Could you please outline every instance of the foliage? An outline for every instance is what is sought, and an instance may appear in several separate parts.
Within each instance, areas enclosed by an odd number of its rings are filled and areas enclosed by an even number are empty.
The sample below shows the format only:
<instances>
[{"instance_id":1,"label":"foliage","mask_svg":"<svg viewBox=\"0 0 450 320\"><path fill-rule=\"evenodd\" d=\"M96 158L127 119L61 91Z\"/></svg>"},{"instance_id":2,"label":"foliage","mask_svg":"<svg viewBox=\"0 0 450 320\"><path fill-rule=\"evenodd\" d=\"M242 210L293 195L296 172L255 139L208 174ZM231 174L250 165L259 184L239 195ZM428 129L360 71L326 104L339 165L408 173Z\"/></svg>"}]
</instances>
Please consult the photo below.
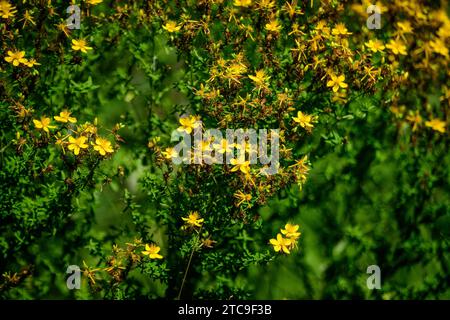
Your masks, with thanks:
<instances>
[{"instance_id":1,"label":"foliage","mask_svg":"<svg viewBox=\"0 0 450 320\"><path fill-rule=\"evenodd\" d=\"M384 23L379 31L366 29L368 1L280 1L262 0L112 1L90 0L73 2L81 7L81 30L67 28L67 1L0 1L0 33L2 52L0 64L0 190L0 296L7 299L68 298L86 299L197 298L229 299L332 298L412 299L449 298L448 253L450 161L448 127L450 95L448 72L450 32L447 3L397 0L377 2ZM280 163L277 174L269 175L265 165L242 163L220 164L174 164L173 130L189 135L210 128L279 129ZM68 265L79 265L84 276L81 290L67 290L65 273ZM382 268L382 290L367 290L367 266L376 264ZM206 136L200 150L223 150L224 146ZM250 154L253 147L249 142L239 147Z\"/></svg>"}]
</instances>

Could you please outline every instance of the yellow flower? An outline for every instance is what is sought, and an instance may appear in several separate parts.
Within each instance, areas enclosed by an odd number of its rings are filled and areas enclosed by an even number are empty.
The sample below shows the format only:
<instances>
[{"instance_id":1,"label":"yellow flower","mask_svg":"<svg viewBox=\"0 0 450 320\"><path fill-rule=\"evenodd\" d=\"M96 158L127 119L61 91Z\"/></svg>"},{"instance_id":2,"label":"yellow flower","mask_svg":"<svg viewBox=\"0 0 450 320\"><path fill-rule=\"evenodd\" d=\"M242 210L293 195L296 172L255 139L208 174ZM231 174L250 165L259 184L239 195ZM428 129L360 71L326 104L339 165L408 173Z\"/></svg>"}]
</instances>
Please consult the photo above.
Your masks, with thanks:
<instances>
[{"instance_id":1,"label":"yellow flower","mask_svg":"<svg viewBox=\"0 0 450 320\"><path fill-rule=\"evenodd\" d=\"M308 165L308 156L306 155L297 161L292 165L288 167L294 167L296 170L294 172L296 179L300 186L305 182L306 182L308 173L310 169Z\"/></svg>"},{"instance_id":2,"label":"yellow flower","mask_svg":"<svg viewBox=\"0 0 450 320\"><path fill-rule=\"evenodd\" d=\"M177 23L173 21L167 21L167 23L162 28L171 33L179 31L181 29L181 25L177 25Z\"/></svg>"},{"instance_id":3,"label":"yellow flower","mask_svg":"<svg viewBox=\"0 0 450 320\"><path fill-rule=\"evenodd\" d=\"M335 25L335 26L332 30L332 34L335 35L347 35L351 34L347 29L345 25L343 23L339 23Z\"/></svg>"},{"instance_id":4,"label":"yellow flower","mask_svg":"<svg viewBox=\"0 0 450 320\"><path fill-rule=\"evenodd\" d=\"M379 40L370 40L364 44L370 50L375 53L378 52L382 52L385 48L384 44Z\"/></svg>"},{"instance_id":5,"label":"yellow flower","mask_svg":"<svg viewBox=\"0 0 450 320\"><path fill-rule=\"evenodd\" d=\"M88 50L92 50L92 47L87 46L87 41L83 39L72 39L72 49L76 51L80 51L84 53L87 53Z\"/></svg>"},{"instance_id":6,"label":"yellow flower","mask_svg":"<svg viewBox=\"0 0 450 320\"><path fill-rule=\"evenodd\" d=\"M234 143L228 143L227 139L223 139L219 142L221 143L215 144L214 143L213 148L217 150L217 152L224 154L225 153L230 153L234 147Z\"/></svg>"},{"instance_id":7,"label":"yellow flower","mask_svg":"<svg viewBox=\"0 0 450 320\"><path fill-rule=\"evenodd\" d=\"M23 63L27 66L31 68L32 67L36 65L41 65L40 63L36 63L38 62L33 58L31 59L30 59Z\"/></svg>"},{"instance_id":8,"label":"yellow flower","mask_svg":"<svg viewBox=\"0 0 450 320\"><path fill-rule=\"evenodd\" d=\"M84 143L86 142L87 138L83 136L77 137L79 138L73 138L71 135L69 138L69 142L68 149L73 151L75 155L78 155L80 151L80 149L84 149L88 148L88 144Z\"/></svg>"},{"instance_id":9,"label":"yellow flower","mask_svg":"<svg viewBox=\"0 0 450 320\"><path fill-rule=\"evenodd\" d=\"M103 157L104 155L105 157L106 153L111 153L114 151L112 147L111 142L103 138L99 137L97 137L95 141L94 150L98 151Z\"/></svg>"},{"instance_id":10,"label":"yellow flower","mask_svg":"<svg viewBox=\"0 0 450 320\"><path fill-rule=\"evenodd\" d=\"M445 133L446 129L446 122L436 118L430 120L425 122L425 126L432 128L432 129L441 133Z\"/></svg>"},{"instance_id":11,"label":"yellow flower","mask_svg":"<svg viewBox=\"0 0 450 320\"><path fill-rule=\"evenodd\" d=\"M177 131L183 132L183 131L187 133L187 134L191 134L193 130L194 129L200 126L200 122L198 117L194 116L186 116L188 117L183 117L179 119L179 123L182 125L178 128L177 127Z\"/></svg>"},{"instance_id":12,"label":"yellow flower","mask_svg":"<svg viewBox=\"0 0 450 320\"><path fill-rule=\"evenodd\" d=\"M178 154L174 148L169 147L165 149L166 150L160 153L167 159L171 159L178 156Z\"/></svg>"},{"instance_id":13,"label":"yellow flower","mask_svg":"<svg viewBox=\"0 0 450 320\"><path fill-rule=\"evenodd\" d=\"M28 22L34 25L36 24L34 20L33 19L32 14L30 14L29 10L25 10L25 12L22 19L19 21L24 21L23 26L24 28Z\"/></svg>"},{"instance_id":14,"label":"yellow flower","mask_svg":"<svg viewBox=\"0 0 450 320\"><path fill-rule=\"evenodd\" d=\"M96 5L103 2L103 0L86 0L86 3L92 5Z\"/></svg>"},{"instance_id":15,"label":"yellow flower","mask_svg":"<svg viewBox=\"0 0 450 320\"><path fill-rule=\"evenodd\" d=\"M274 19L275 20L272 20L268 23L265 25L265 29L272 32L277 32L281 31L282 27L279 23L278 20Z\"/></svg>"},{"instance_id":16,"label":"yellow flower","mask_svg":"<svg viewBox=\"0 0 450 320\"><path fill-rule=\"evenodd\" d=\"M61 22L63 23L60 23L56 25L59 30L63 32L66 36L67 37L69 36L70 30L67 26L67 23L65 22Z\"/></svg>"},{"instance_id":17,"label":"yellow flower","mask_svg":"<svg viewBox=\"0 0 450 320\"><path fill-rule=\"evenodd\" d=\"M143 251L142 252L143 255L148 255L150 259L162 259L163 257L163 256L159 254L160 250L160 247L155 245L156 244L146 244L145 246L145 250Z\"/></svg>"},{"instance_id":18,"label":"yellow flower","mask_svg":"<svg viewBox=\"0 0 450 320\"><path fill-rule=\"evenodd\" d=\"M60 112L59 116L54 116L54 119L59 122L68 123L66 122L76 123L77 121L78 120L74 117L70 117L71 114L72 113L67 110L62 110L64 111Z\"/></svg>"},{"instance_id":19,"label":"yellow flower","mask_svg":"<svg viewBox=\"0 0 450 320\"><path fill-rule=\"evenodd\" d=\"M413 123L413 125L412 130L415 131L417 130L419 126L422 122L422 117L421 117L419 112L417 111L414 113L412 113L406 117L406 121L407 120Z\"/></svg>"},{"instance_id":20,"label":"yellow flower","mask_svg":"<svg viewBox=\"0 0 450 320\"><path fill-rule=\"evenodd\" d=\"M333 74L331 74L331 81L330 79L327 83L327 87L333 87L333 91L336 92L340 89L338 88L346 88L349 86L344 82L345 80L345 75L337 76Z\"/></svg>"},{"instance_id":21,"label":"yellow flower","mask_svg":"<svg viewBox=\"0 0 450 320\"><path fill-rule=\"evenodd\" d=\"M55 128L55 126L50 126L51 120L52 119L45 117L41 117L40 120L38 120L34 119L33 122L35 126L37 129L41 129L48 133L50 128L51 129Z\"/></svg>"},{"instance_id":22,"label":"yellow flower","mask_svg":"<svg viewBox=\"0 0 450 320\"><path fill-rule=\"evenodd\" d=\"M56 138L55 145L56 145L60 146L63 152L64 155L65 153L65 146L67 143L68 142L64 141L68 136L64 137L62 137L60 132L57 132L56 136L54 137Z\"/></svg>"},{"instance_id":23,"label":"yellow flower","mask_svg":"<svg viewBox=\"0 0 450 320\"><path fill-rule=\"evenodd\" d=\"M393 54L398 55L405 55L407 54L406 50L406 46L404 45L402 41L398 40L390 40L389 44L385 45L387 46L385 47L391 50Z\"/></svg>"},{"instance_id":24,"label":"yellow flower","mask_svg":"<svg viewBox=\"0 0 450 320\"><path fill-rule=\"evenodd\" d=\"M10 50L6 53L8 53L8 56L4 58L7 62L11 63L15 66L17 66L21 63L25 64L28 62L27 59L24 58L25 52L26 51L12 51Z\"/></svg>"},{"instance_id":25,"label":"yellow flower","mask_svg":"<svg viewBox=\"0 0 450 320\"><path fill-rule=\"evenodd\" d=\"M237 159L231 159L230 162L234 167L231 170L231 172L241 171L242 173L247 174L249 173L250 169L250 161L240 161Z\"/></svg>"},{"instance_id":26,"label":"yellow flower","mask_svg":"<svg viewBox=\"0 0 450 320\"><path fill-rule=\"evenodd\" d=\"M297 117L293 117L293 120L297 123L302 127L306 129L310 129L314 127L315 126L311 123L315 121L315 117L311 115L306 114L298 110Z\"/></svg>"},{"instance_id":27,"label":"yellow flower","mask_svg":"<svg viewBox=\"0 0 450 320\"><path fill-rule=\"evenodd\" d=\"M234 6L247 7L251 6L252 5L252 1L250 0L234 0Z\"/></svg>"},{"instance_id":28,"label":"yellow flower","mask_svg":"<svg viewBox=\"0 0 450 320\"><path fill-rule=\"evenodd\" d=\"M297 232L299 228L299 225L295 225L288 223L285 225L285 229L281 229L281 233L285 235L288 238L293 241L299 238L301 234L300 232Z\"/></svg>"},{"instance_id":29,"label":"yellow flower","mask_svg":"<svg viewBox=\"0 0 450 320\"><path fill-rule=\"evenodd\" d=\"M209 237L207 238L202 240L201 245L207 248L213 248L213 246L218 242L213 240Z\"/></svg>"},{"instance_id":30,"label":"yellow flower","mask_svg":"<svg viewBox=\"0 0 450 320\"><path fill-rule=\"evenodd\" d=\"M283 236L279 233L278 232L276 239L270 239L270 244L274 245L273 246L273 249L277 252L282 251L287 254L290 254L289 247L290 245L291 247L292 241L289 239L283 238Z\"/></svg>"},{"instance_id":31,"label":"yellow flower","mask_svg":"<svg viewBox=\"0 0 450 320\"><path fill-rule=\"evenodd\" d=\"M397 26L399 27L399 30L401 34L412 33L413 33L413 29L409 21L406 21L402 22L397 22Z\"/></svg>"},{"instance_id":32,"label":"yellow flower","mask_svg":"<svg viewBox=\"0 0 450 320\"><path fill-rule=\"evenodd\" d=\"M264 70L260 69L262 70L258 70L254 76L252 75L249 76L249 77L256 85L256 86L261 88L263 87L267 87L266 83L270 78L270 77L266 75Z\"/></svg>"},{"instance_id":33,"label":"yellow flower","mask_svg":"<svg viewBox=\"0 0 450 320\"><path fill-rule=\"evenodd\" d=\"M185 221L185 225L181 228L184 229L192 228L201 227L203 222L204 222L204 219L200 217L199 213L196 211L191 211L187 217L182 217L182 220Z\"/></svg>"},{"instance_id":34,"label":"yellow flower","mask_svg":"<svg viewBox=\"0 0 450 320\"><path fill-rule=\"evenodd\" d=\"M239 190L238 192L234 193L234 197L241 201L239 201L237 204L237 206L239 206L244 202L248 202L252 199L252 195L250 194L243 193L243 192Z\"/></svg>"},{"instance_id":35,"label":"yellow flower","mask_svg":"<svg viewBox=\"0 0 450 320\"><path fill-rule=\"evenodd\" d=\"M449 56L449 50L446 45L445 42L439 39L437 39L433 41L430 41L429 45L431 49L432 49L434 53L440 54L445 57L448 58Z\"/></svg>"},{"instance_id":36,"label":"yellow flower","mask_svg":"<svg viewBox=\"0 0 450 320\"><path fill-rule=\"evenodd\" d=\"M84 122L86 123L84 124L80 127L79 128L82 132L88 134L88 135L92 135L97 133L97 127L94 125L88 122Z\"/></svg>"},{"instance_id":37,"label":"yellow flower","mask_svg":"<svg viewBox=\"0 0 450 320\"><path fill-rule=\"evenodd\" d=\"M13 17L16 12L15 7L11 5L8 1L6 1L2 0L4 1L0 1L0 17L7 19L11 17Z\"/></svg>"},{"instance_id":38,"label":"yellow flower","mask_svg":"<svg viewBox=\"0 0 450 320\"><path fill-rule=\"evenodd\" d=\"M242 74L244 74L247 70L247 68L245 64L239 61L237 62L233 62L224 67L225 69L223 76L224 78L229 80L229 82L232 80L238 83L240 83L239 79L241 78Z\"/></svg>"}]
</instances>

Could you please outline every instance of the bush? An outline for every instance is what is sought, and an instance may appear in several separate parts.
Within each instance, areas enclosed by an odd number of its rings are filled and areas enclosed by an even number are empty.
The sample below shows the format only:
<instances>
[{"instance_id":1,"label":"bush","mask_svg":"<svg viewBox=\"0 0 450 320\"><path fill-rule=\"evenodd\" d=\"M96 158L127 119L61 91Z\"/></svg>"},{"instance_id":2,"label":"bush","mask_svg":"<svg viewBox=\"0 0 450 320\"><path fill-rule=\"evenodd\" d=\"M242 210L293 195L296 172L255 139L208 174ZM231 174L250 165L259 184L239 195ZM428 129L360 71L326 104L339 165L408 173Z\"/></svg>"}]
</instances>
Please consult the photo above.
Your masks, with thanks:
<instances>
[{"instance_id":1,"label":"bush","mask_svg":"<svg viewBox=\"0 0 450 320\"><path fill-rule=\"evenodd\" d=\"M7 299L73 298L140 299L158 298L237 299L325 298L408 299L449 298L448 243L450 218L448 128L450 94L448 73L450 32L448 5L423 1L377 1L382 23L378 30L366 27L368 2L243 0L165 1L77 1L68 9L65 1L18 1L14 4L0 0L1 73L0 204L0 297ZM225 136L226 129L268 129L271 149L279 141L279 164L263 162L262 154L251 139L235 146L208 134L215 128ZM367 289L367 266L379 265L382 275L382 290ZM259 155L257 164L236 160L210 164L211 156L233 155L239 150L248 157ZM69 290L66 282L68 266L79 266L82 274L81 290ZM202 140L191 148L178 141L202 135ZM81 16L80 29L65 20L76 21L77 7ZM179 146L184 147L183 158L178 157ZM197 155L212 152L200 160Z\"/></svg>"}]
</instances>

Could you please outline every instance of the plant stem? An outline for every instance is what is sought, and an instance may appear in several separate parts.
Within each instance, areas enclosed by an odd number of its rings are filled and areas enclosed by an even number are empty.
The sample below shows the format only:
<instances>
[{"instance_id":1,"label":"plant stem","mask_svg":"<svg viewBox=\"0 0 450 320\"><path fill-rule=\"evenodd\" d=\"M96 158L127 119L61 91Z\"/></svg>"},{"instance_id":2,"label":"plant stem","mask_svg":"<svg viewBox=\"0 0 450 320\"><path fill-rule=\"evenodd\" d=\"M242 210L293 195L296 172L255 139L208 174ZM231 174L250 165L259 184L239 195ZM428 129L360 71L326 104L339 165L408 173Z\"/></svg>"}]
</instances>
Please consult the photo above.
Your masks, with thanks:
<instances>
[{"instance_id":1,"label":"plant stem","mask_svg":"<svg viewBox=\"0 0 450 320\"><path fill-rule=\"evenodd\" d=\"M203 225L202 226L199 230L198 234L191 252L188 262L183 278L181 286L177 297L176 300L180 300L181 295L183 290L184 285L186 280L187 274L189 270L194 253L199 239Z\"/></svg>"}]
</instances>

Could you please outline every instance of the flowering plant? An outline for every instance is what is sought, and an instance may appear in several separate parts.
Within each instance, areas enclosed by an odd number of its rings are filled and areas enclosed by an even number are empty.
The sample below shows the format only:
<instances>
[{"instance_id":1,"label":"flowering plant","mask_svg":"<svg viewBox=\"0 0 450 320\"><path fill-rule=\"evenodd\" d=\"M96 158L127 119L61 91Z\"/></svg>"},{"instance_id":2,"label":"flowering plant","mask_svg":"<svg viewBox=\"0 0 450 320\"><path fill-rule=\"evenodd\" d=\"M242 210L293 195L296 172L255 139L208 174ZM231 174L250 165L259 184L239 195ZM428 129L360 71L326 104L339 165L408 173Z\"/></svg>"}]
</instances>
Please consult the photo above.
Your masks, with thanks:
<instances>
[{"instance_id":1,"label":"flowering plant","mask_svg":"<svg viewBox=\"0 0 450 320\"><path fill-rule=\"evenodd\" d=\"M448 297L449 145L448 127L450 95L449 68L450 21L447 2L429 4L424 1L376 1L382 20L381 29L371 30L366 27L368 1L185 0L129 1L99 0L71 1L71 12L64 1L0 1L1 76L0 89L0 296L6 298L104 298L119 299L156 298L337 298L358 297L379 299ZM270 130L271 159L277 159L273 168L262 160L261 141L228 139L208 129L223 133L229 130ZM367 265L381 265L385 281L384 291L368 291L364 280ZM68 290L64 272L69 265L79 265L84 280L80 290ZM201 133L201 140L181 155L176 137L194 137ZM421 283L408 270L429 275ZM229 161L213 162L212 155L226 157ZM79 25L65 20L80 19Z\"/></svg>"}]
</instances>

